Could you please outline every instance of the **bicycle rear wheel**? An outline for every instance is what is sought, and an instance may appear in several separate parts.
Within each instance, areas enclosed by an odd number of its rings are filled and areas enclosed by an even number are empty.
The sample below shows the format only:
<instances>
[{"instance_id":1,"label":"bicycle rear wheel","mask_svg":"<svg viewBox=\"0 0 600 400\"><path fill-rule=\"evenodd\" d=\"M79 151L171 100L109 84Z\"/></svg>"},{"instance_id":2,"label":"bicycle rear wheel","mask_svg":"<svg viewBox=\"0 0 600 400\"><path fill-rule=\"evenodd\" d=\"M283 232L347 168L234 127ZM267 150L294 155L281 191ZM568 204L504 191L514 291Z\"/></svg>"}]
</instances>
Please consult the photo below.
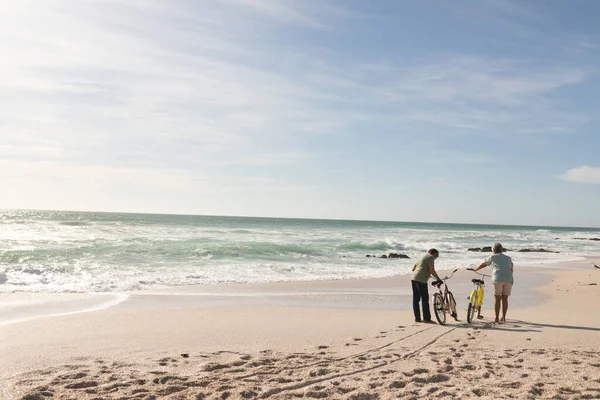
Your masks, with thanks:
<instances>
[{"instance_id":1,"label":"bicycle rear wheel","mask_svg":"<svg viewBox=\"0 0 600 400\"><path fill-rule=\"evenodd\" d=\"M446 311L444 308L444 303L442 295L439 293L435 293L433 297L433 303L434 311L436 318L439 323L439 324L444 325L446 324Z\"/></svg>"},{"instance_id":2,"label":"bicycle rear wheel","mask_svg":"<svg viewBox=\"0 0 600 400\"><path fill-rule=\"evenodd\" d=\"M469 301L467 313L467 322L470 323L472 322L477 308L476 303L477 305L477 292L475 289L471 294Z\"/></svg>"}]
</instances>

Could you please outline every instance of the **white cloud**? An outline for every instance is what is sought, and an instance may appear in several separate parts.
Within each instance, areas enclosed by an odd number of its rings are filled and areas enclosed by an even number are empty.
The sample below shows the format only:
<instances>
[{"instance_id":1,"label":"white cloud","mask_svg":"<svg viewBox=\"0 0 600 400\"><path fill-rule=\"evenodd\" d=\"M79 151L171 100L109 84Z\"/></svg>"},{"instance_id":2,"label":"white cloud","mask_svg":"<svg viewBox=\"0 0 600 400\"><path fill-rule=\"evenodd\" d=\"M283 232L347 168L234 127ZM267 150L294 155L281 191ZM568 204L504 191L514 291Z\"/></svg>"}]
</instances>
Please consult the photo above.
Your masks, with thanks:
<instances>
[{"instance_id":1,"label":"white cloud","mask_svg":"<svg viewBox=\"0 0 600 400\"><path fill-rule=\"evenodd\" d=\"M600 184L600 168L596 167L584 166L571 169L558 177L560 178L569 181L581 183L596 184Z\"/></svg>"}]
</instances>

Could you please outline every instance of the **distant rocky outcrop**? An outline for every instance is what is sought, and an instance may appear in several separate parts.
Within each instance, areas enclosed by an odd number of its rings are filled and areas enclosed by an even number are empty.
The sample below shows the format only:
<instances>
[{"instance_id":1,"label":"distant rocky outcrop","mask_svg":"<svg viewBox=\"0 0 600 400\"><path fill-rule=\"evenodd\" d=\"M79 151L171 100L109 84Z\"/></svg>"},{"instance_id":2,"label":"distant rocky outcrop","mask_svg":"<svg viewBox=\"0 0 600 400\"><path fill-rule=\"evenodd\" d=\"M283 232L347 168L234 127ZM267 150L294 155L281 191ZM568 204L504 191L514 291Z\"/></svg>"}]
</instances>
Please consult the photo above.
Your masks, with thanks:
<instances>
[{"instance_id":1,"label":"distant rocky outcrop","mask_svg":"<svg viewBox=\"0 0 600 400\"><path fill-rule=\"evenodd\" d=\"M573 238L576 240L587 240L596 241L600 241L600 238L595 238L596 237L592 238Z\"/></svg>"},{"instance_id":2,"label":"distant rocky outcrop","mask_svg":"<svg viewBox=\"0 0 600 400\"><path fill-rule=\"evenodd\" d=\"M492 247L490 246L484 246L486 247L478 248L480 247L469 248L468 251L479 252L492 252ZM503 252L510 251L512 250L504 248L503 247Z\"/></svg>"},{"instance_id":3,"label":"distant rocky outcrop","mask_svg":"<svg viewBox=\"0 0 600 400\"><path fill-rule=\"evenodd\" d=\"M535 252L552 253L559 253L558 251L554 251L541 248L537 249L519 249L518 252Z\"/></svg>"},{"instance_id":4,"label":"distant rocky outcrop","mask_svg":"<svg viewBox=\"0 0 600 400\"><path fill-rule=\"evenodd\" d=\"M559 253L558 251L554 251L541 248L537 249L529 249L525 248L527 249L521 249L517 251L520 252L535 252L554 253ZM478 248L480 247L469 248L468 251L477 252L492 252L492 250L491 246L484 246L486 247ZM503 252L513 251L512 250L504 248L503 247Z\"/></svg>"},{"instance_id":5,"label":"distant rocky outcrop","mask_svg":"<svg viewBox=\"0 0 600 400\"><path fill-rule=\"evenodd\" d=\"M409 259L411 258L407 255L399 253L388 253L390 254L386 255L385 254L378 257L374 255L366 255L366 257L379 258L396 258L405 259Z\"/></svg>"},{"instance_id":6,"label":"distant rocky outcrop","mask_svg":"<svg viewBox=\"0 0 600 400\"><path fill-rule=\"evenodd\" d=\"M394 258L409 259L410 257L404 254L398 253L389 253L388 256L388 258Z\"/></svg>"}]
</instances>

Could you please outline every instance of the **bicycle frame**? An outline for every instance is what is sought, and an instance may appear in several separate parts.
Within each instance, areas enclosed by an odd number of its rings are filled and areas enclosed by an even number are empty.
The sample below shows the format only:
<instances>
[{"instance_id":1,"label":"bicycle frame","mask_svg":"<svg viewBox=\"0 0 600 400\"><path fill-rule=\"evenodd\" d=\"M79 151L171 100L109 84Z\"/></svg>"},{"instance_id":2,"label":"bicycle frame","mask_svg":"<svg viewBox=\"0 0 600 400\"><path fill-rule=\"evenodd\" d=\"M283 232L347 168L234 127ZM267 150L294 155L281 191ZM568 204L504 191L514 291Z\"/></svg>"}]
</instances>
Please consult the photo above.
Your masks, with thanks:
<instances>
[{"instance_id":1,"label":"bicycle frame","mask_svg":"<svg viewBox=\"0 0 600 400\"><path fill-rule=\"evenodd\" d=\"M473 292L476 292L476 301L475 306L480 308L483 304L484 297L485 293L484 287L486 283L477 283L475 288L472 293L473 295ZM469 301L471 298L470 296Z\"/></svg>"},{"instance_id":2,"label":"bicycle frame","mask_svg":"<svg viewBox=\"0 0 600 400\"><path fill-rule=\"evenodd\" d=\"M447 280L451 278L457 270L456 268L452 273L451 275L446 277L441 280L443 282L438 285L436 285L440 294L442 294L444 300L444 304L446 305L450 305L451 311L452 312L456 312L455 308L454 310L455 305L450 304L449 298L449 294L450 292L448 289L446 281ZM444 290L443 292L441 288L442 284L444 285Z\"/></svg>"},{"instance_id":3,"label":"bicycle frame","mask_svg":"<svg viewBox=\"0 0 600 400\"><path fill-rule=\"evenodd\" d=\"M476 273L483 278L480 280L473 280L473 284L476 286L473 290L468 298L469 302L469 310L472 308L477 309L478 319L484 318L481 315L481 308L483 304L485 292L484 287L485 289L485 283L484 281L485 277L490 277L490 275L483 274L478 272L471 269L471 271ZM470 318L468 317L468 323Z\"/></svg>"},{"instance_id":4,"label":"bicycle frame","mask_svg":"<svg viewBox=\"0 0 600 400\"><path fill-rule=\"evenodd\" d=\"M432 284L438 288L438 293L434 294L432 303L436 304L435 303L435 298L438 294L442 299L441 310L444 315L442 318L443 322L441 322L436 310L435 308L436 316L441 324L445 324L445 315L446 312L450 311L452 317L457 320L456 303L454 297L448 289L447 283L446 281L452 277L457 271L455 268L451 275L432 283ZM441 286L444 285L444 289L442 292Z\"/></svg>"}]
</instances>

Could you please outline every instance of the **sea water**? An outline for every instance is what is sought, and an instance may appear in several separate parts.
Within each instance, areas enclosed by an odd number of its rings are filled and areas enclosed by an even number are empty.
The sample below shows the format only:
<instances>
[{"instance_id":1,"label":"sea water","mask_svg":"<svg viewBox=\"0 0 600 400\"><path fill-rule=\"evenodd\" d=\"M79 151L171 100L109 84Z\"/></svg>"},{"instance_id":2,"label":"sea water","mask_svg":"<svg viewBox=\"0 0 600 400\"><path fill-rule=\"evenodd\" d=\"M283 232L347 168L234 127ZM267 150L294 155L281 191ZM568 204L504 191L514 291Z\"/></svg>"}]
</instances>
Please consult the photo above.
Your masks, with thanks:
<instances>
[{"instance_id":1,"label":"sea water","mask_svg":"<svg viewBox=\"0 0 600 400\"><path fill-rule=\"evenodd\" d=\"M600 242L587 239L600 236L600 229L583 228L454 224L333 220L111 213L7 210L0 212L0 292L86 293L111 292L147 292L161 288L177 289L189 285L227 283L253 283L328 280L383 277L409 273L414 261L432 247L441 251L435 266L441 270L476 266L490 254L468 251L472 247L490 246L501 241L516 265L548 263L578 259L585 255L600 253ZM406 254L410 259L384 259L365 256L380 256L391 252ZM559 253L524 253L517 250L545 248Z\"/></svg>"}]
</instances>

